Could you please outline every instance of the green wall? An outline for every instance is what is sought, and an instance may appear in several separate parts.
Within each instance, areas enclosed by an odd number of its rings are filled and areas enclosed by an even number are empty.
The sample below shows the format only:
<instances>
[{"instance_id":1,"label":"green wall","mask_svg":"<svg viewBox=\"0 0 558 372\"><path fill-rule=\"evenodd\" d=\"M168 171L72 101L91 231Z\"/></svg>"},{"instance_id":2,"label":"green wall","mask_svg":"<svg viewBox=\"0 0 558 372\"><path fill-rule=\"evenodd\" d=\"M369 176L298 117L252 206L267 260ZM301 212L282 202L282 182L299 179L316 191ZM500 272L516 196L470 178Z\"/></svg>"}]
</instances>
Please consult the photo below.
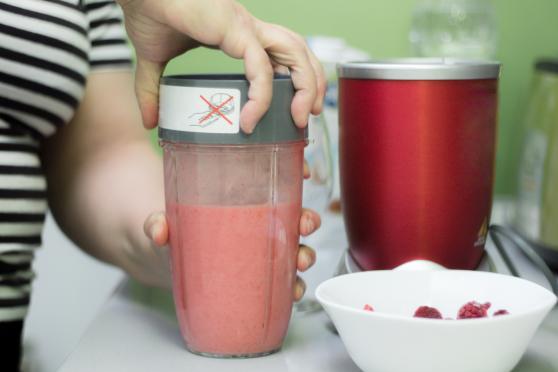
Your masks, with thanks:
<instances>
[{"instance_id":1,"label":"green wall","mask_svg":"<svg viewBox=\"0 0 558 372\"><path fill-rule=\"evenodd\" d=\"M521 140L521 126L532 73L532 62L538 56L558 56L558 0L493 0L497 10L500 36L499 58L504 64L501 86L500 126L498 147L496 192L502 194L512 193L515 187L515 174ZM407 37L414 0L255 0L240 0L252 13L264 20L284 25L304 35L315 34L333 35L345 38L350 44L368 51L375 57L390 57L411 55ZM222 72L241 71L242 63L224 56L218 51L197 49L173 61L168 66L167 73L206 72Z\"/></svg>"}]
</instances>

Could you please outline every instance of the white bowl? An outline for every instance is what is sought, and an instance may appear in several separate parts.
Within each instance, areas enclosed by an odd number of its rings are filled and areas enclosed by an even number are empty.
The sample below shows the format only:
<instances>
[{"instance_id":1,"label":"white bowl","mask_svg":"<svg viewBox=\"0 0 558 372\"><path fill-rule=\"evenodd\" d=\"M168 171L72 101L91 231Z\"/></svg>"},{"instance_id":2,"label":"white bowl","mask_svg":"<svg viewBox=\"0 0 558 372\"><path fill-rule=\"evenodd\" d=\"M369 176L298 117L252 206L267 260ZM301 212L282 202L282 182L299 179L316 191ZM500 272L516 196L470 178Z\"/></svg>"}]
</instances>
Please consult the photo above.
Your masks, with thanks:
<instances>
[{"instance_id":1,"label":"white bowl","mask_svg":"<svg viewBox=\"0 0 558 372\"><path fill-rule=\"evenodd\" d=\"M484 272L447 270L443 271L370 271L339 276L323 282L316 290L316 296L327 312L337 329L352 359L364 372L510 372L520 360L538 327L555 304L557 299L550 291L529 281L509 276ZM460 306L472 300L492 303L489 315L500 309L508 310L510 315L478 319L456 320L441 320L413 318L414 311L421 305L433 306L440 310L444 317L456 318ZM363 310L365 303L374 306L375 312Z\"/></svg>"}]
</instances>

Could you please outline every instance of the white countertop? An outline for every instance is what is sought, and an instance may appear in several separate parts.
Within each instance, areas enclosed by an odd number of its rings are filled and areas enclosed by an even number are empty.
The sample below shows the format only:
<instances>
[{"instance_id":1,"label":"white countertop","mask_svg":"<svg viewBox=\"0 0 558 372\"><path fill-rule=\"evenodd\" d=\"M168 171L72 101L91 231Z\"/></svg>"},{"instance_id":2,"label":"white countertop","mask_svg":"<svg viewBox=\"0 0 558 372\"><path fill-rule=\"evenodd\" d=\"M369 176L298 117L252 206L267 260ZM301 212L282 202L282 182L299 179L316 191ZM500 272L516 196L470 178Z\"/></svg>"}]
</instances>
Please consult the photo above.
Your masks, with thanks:
<instances>
[{"instance_id":1,"label":"white countertop","mask_svg":"<svg viewBox=\"0 0 558 372\"><path fill-rule=\"evenodd\" d=\"M187 371L191 372L228 371L264 371L268 372L303 371L359 371L345 352L340 339L325 329L326 316L322 313L315 315L293 319L283 350L276 354L261 358L232 360L204 358L185 351L176 321L172 315L172 301L166 301L163 296L151 306L139 303L132 299L134 288L130 288L129 283L125 283L108 303L84 336L78 347L60 370L62 372L132 371L136 372L147 371ZM152 293L155 299L162 294Z\"/></svg>"},{"instance_id":2,"label":"white countertop","mask_svg":"<svg viewBox=\"0 0 558 372\"><path fill-rule=\"evenodd\" d=\"M211 359L193 355L185 350L178 328L173 309L172 298L168 292L146 288L128 280L124 280L93 322L59 372L85 372L94 371L113 372L130 371L137 372L150 371L181 372L240 371L244 372L277 371L299 372L359 371L346 352L338 336L328 329L326 316L323 312L303 315L294 314L283 350L276 354L262 358L238 360ZM514 372L558 372L558 310L554 309L534 338L527 353ZM337 241L334 245L318 245L322 267L315 271L316 276L330 276L344 247L336 240L345 239L329 235L328 242ZM326 217L324 223L326 230L334 231L340 221L339 217ZM326 238L318 236L314 244ZM326 279L313 277L310 282ZM502 214L501 208L495 208L495 212ZM500 221L498 214L494 220Z\"/></svg>"},{"instance_id":3,"label":"white countertop","mask_svg":"<svg viewBox=\"0 0 558 372\"><path fill-rule=\"evenodd\" d=\"M323 312L293 317L282 352L262 358L233 360L229 359L214 359L197 356L185 350L172 309L172 300L168 294L156 291L142 289L127 281L122 284L85 334L77 348L58 372L117 372L150 372L154 371L177 372L262 372L332 372L336 371L353 372L360 371L350 359L338 336L334 335L326 326L327 318ZM558 344L558 310L555 310L540 329L532 342L529 350L514 372L558 372L558 354L555 349Z\"/></svg>"}]
</instances>

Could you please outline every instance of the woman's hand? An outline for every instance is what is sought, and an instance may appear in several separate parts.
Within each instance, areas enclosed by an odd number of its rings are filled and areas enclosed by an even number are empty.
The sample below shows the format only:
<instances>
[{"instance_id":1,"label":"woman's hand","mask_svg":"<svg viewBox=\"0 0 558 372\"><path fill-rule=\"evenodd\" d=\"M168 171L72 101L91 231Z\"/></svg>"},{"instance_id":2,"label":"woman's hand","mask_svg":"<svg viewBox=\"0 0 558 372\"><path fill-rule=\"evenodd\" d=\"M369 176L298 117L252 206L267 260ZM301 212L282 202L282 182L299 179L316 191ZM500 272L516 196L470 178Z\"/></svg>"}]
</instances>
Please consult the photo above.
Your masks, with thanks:
<instances>
[{"instance_id":1,"label":"woman's hand","mask_svg":"<svg viewBox=\"0 0 558 372\"><path fill-rule=\"evenodd\" d=\"M296 91L291 107L292 115L296 124L301 127L307 126L309 114L320 114L326 86L325 76L319 62L309 49L301 36L283 27L261 21L250 14L244 7L233 0L118 0L124 11L126 28L130 38L135 47L137 59L136 82L136 93L140 107L144 124L148 128L156 127L158 119L158 104L159 82L162 73L169 60L185 52L201 45L218 48L231 57L244 60L246 78L250 81L248 101L242 110L240 120L243 131L250 133L267 110L271 101L273 72L290 72Z\"/></svg>"}]
</instances>

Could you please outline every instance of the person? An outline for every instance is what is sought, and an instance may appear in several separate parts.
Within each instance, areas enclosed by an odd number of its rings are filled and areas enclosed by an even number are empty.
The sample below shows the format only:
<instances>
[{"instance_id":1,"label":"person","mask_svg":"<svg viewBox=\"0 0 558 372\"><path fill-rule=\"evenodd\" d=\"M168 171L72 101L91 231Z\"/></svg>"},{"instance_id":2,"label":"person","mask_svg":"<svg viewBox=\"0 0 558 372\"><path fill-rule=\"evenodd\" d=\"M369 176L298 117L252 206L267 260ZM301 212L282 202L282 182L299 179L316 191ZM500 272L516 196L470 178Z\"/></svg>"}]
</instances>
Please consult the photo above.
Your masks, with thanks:
<instances>
[{"instance_id":1,"label":"person","mask_svg":"<svg viewBox=\"0 0 558 372\"><path fill-rule=\"evenodd\" d=\"M241 113L241 128L249 134L266 111L272 97L271 84L274 71L290 73L296 90L291 109L296 125L307 126L308 115L320 113L325 87L325 80L319 64L300 36L285 28L258 20L234 0L121 0L117 1L92 0L0 0L0 336L2 351L1 370L7 372L19 370L21 333L31 292L33 251L41 244L41 233L48 205L60 227L79 247L96 258L120 267L134 278L146 284L166 287L170 284L167 252L168 228L163 210L164 202L162 163L150 144L139 122L152 129L157 123L159 80L169 59L200 46L218 48L231 57L244 60L245 74L250 83L249 98ZM302 210L299 233L307 236L319 227L321 218L312 210ZM297 269L305 270L315 262L315 253L311 248L300 246ZM122 19L136 52L135 97L130 55L126 43ZM300 300L305 285L298 279L294 297Z\"/></svg>"}]
</instances>

